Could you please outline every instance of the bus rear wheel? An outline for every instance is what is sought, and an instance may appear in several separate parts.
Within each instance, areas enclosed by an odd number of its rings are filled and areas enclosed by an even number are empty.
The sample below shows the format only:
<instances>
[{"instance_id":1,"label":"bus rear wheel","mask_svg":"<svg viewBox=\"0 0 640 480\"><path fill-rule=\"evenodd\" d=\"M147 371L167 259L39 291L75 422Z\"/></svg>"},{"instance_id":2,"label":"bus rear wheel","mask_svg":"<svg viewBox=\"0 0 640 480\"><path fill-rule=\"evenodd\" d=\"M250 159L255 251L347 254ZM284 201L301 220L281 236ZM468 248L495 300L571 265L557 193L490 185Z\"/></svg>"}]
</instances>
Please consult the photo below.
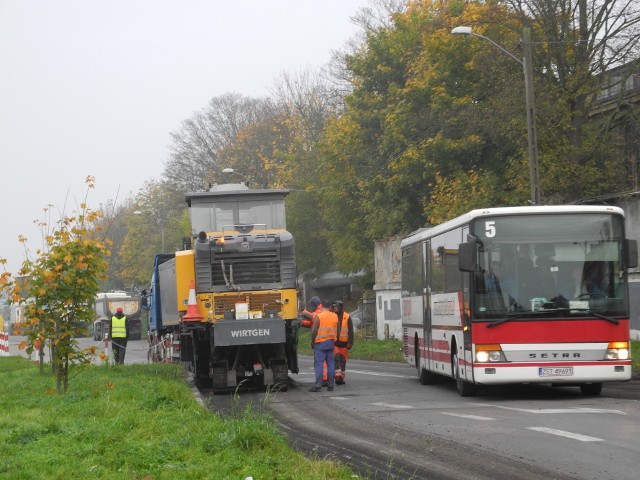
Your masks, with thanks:
<instances>
[{"instance_id":1,"label":"bus rear wheel","mask_svg":"<svg viewBox=\"0 0 640 480\"><path fill-rule=\"evenodd\" d=\"M420 370L420 383L423 385L433 385L439 383L439 375L436 374L426 369L422 368Z\"/></svg>"}]
</instances>

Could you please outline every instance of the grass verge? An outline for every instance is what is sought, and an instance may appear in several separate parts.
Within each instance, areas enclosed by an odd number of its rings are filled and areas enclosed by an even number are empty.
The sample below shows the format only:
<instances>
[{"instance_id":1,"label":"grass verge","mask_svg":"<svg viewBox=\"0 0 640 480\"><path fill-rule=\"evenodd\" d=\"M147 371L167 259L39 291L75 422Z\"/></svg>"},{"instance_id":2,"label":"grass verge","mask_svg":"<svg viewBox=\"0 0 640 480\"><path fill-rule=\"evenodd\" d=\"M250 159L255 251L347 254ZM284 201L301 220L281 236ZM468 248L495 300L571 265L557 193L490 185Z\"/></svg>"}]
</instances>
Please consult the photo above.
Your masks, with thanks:
<instances>
[{"instance_id":1,"label":"grass verge","mask_svg":"<svg viewBox=\"0 0 640 480\"><path fill-rule=\"evenodd\" d=\"M352 472L338 464L327 461L310 460L290 449L284 436L280 434L267 416L252 409L249 405L228 418L222 418L198 404L184 379L182 368L176 365L142 365L89 367L71 381L68 394L55 395L53 378L49 375L40 375L37 367L29 360L21 357L1 357L0 362L0 477L8 479L166 479L187 478L210 479L244 479L251 476L255 479L352 479Z\"/></svg>"},{"instance_id":2,"label":"grass verge","mask_svg":"<svg viewBox=\"0 0 640 480\"><path fill-rule=\"evenodd\" d=\"M383 340L371 339L364 339L362 330L356 333L353 347L349 352L349 359L368 360L390 362L404 362L402 350L402 344L400 340L392 339ZM313 355L311 344L311 340L310 329L303 327L300 331L298 346L298 353L305 355Z\"/></svg>"}]
</instances>

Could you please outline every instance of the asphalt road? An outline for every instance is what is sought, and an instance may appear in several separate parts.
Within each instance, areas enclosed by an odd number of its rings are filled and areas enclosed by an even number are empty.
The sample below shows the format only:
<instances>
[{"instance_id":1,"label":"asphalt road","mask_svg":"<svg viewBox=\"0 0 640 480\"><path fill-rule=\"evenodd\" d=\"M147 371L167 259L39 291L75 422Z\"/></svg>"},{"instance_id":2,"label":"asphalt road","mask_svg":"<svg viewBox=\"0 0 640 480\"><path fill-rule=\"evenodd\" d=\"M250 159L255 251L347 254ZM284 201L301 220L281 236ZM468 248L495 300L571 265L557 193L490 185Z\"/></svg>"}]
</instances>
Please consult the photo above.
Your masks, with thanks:
<instances>
[{"instance_id":1,"label":"asphalt road","mask_svg":"<svg viewBox=\"0 0 640 480\"><path fill-rule=\"evenodd\" d=\"M147 363L147 355L148 347L146 338L141 340L129 341L127 345L127 350L125 356L125 364L143 363ZM91 338L77 338L78 343L80 348L87 348L94 345L97 349L97 353L93 361L94 364L100 364L101 362L99 355L100 352L105 352L105 343L102 341L95 341ZM20 344L27 338L23 336L9 336L9 351L10 355L18 355L30 358L25 350L19 348ZM33 360L38 360L37 353L34 352L30 357ZM111 354L110 341L109 346L106 351L109 357L112 358ZM45 351L45 361L48 361L48 352Z\"/></svg>"},{"instance_id":2,"label":"asphalt road","mask_svg":"<svg viewBox=\"0 0 640 480\"><path fill-rule=\"evenodd\" d=\"M312 358L300 357L300 374L290 376L291 382L288 392L272 394L261 392L241 393L237 395L214 395L204 388L203 395L214 410L226 414L248 402L271 413L287 435L292 446L313 457L327 457L342 461L366 478L395 479L594 479L636 480L636 459L640 456L640 381L637 376L630 382L606 384L600 397L583 397L577 387L522 386L482 389L476 397L460 398L452 383L430 386L420 385L414 368L407 365L349 360L347 384L329 392L311 393L307 391L313 380Z\"/></svg>"}]
</instances>

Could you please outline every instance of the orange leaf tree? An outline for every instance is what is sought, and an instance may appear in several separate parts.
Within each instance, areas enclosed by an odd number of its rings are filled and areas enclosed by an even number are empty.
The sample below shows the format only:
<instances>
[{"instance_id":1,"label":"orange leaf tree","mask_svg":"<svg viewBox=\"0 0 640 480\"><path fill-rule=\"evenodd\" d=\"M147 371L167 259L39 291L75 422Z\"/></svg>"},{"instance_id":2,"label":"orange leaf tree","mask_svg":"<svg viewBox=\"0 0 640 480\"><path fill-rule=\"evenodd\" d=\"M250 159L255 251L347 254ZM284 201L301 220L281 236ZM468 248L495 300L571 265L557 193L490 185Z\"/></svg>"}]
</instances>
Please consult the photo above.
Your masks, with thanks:
<instances>
[{"instance_id":1,"label":"orange leaf tree","mask_svg":"<svg viewBox=\"0 0 640 480\"><path fill-rule=\"evenodd\" d=\"M52 370L56 378L56 389L58 393L67 392L70 370L75 367L83 368L89 364L93 356L91 350L80 350L75 338L95 317L93 304L95 295L99 290L99 280L103 279L109 254L109 245L97 224L101 214L83 203L70 216L65 215L52 225L44 221L39 223L44 244L42 249L37 250L35 258L26 258L18 275L28 280L21 282L13 281L7 274L3 278L3 284L11 289L12 301L23 303L26 318L25 333L27 337L26 348L29 353L45 345L50 348ZM89 190L94 187L94 177L86 177Z\"/></svg>"}]
</instances>

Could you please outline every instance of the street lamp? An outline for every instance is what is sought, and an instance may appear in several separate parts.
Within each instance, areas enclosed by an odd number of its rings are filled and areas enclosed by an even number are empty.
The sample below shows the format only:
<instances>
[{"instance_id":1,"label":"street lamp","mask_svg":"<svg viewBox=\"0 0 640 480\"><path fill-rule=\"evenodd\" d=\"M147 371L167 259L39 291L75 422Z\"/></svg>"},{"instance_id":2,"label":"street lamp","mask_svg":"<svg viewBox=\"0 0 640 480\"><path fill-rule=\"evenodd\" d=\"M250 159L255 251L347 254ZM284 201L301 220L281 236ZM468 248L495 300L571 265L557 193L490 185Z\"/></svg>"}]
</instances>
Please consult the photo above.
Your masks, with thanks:
<instances>
[{"instance_id":1,"label":"street lamp","mask_svg":"<svg viewBox=\"0 0 640 480\"><path fill-rule=\"evenodd\" d=\"M243 180L246 185L248 182L247 178L244 176L235 171L233 168L224 168L222 171L222 173L227 174L234 174L240 176Z\"/></svg>"},{"instance_id":2,"label":"street lamp","mask_svg":"<svg viewBox=\"0 0 640 480\"><path fill-rule=\"evenodd\" d=\"M491 39L485 36L473 32L471 27L463 26L459 26L452 29L451 33L458 35L468 35L477 37L485 40L522 65L524 74L525 93L527 116L528 142L529 165L531 197L530 202L535 205L539 205L541 201L537 147L537 139L535 113L535 105L533 83L531 37L530 28L524 26L522 39L524 50L522 60Z\"/></svg>"}]
</instances>

